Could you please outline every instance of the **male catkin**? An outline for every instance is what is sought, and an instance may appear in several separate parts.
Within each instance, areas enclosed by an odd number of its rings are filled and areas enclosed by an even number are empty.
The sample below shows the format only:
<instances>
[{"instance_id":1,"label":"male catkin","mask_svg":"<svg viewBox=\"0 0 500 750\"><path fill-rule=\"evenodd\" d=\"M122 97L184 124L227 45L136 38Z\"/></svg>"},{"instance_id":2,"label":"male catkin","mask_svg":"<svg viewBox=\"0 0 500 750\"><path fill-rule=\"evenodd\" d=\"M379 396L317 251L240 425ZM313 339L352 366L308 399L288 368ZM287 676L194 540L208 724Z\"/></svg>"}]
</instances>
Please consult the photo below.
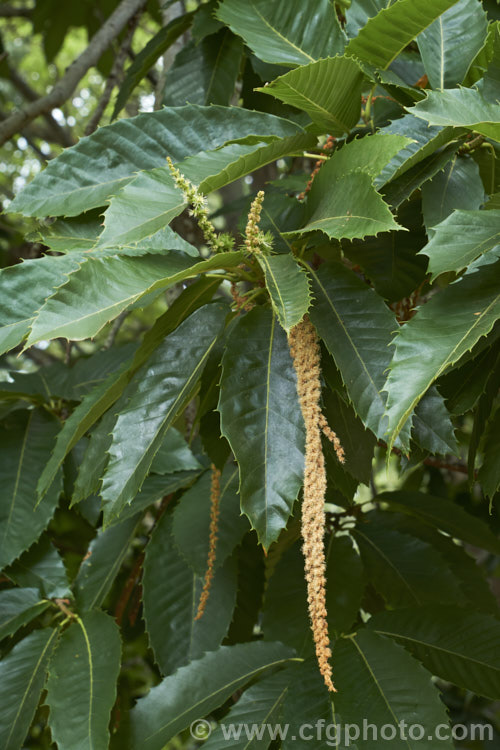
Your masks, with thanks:
<instances>
[{"instance_id":1,"label":"male catkin","mask_svg":"<svg viewBox=\"0 0 500 750\"><path fill-rule=\"evenodd\" d=\"M306 316L289 334L289 345L297 377L297 390L306 430L304 481L302 512L302 532L309 611L318 664L327 688L331 691L335 691L332 679L332 670L329 661L331 655L326 608L326 565L324 552L326 472L321 437L322 431L332 440L339 460L344 462L344 453L336 435L327 424L320 407L321 386L320 351L316 330Z\"/></svg>"},{"instance_id":2,"label":"male catkin","mask_svg":"<svg viewBox=\"0 0 500 750\"><path fill-rule=\"evenodd\" d=\"M203 588L200 597L197 613L195 617L195 621L200 619L203 615L206 607L215 570L216 549L218 534L218 523L220 511L220 484L221 472L212 464L210 503L210 518L209 541L209 547L207 559L207 565L205 575Z\"/></svg>"}]
</instances>

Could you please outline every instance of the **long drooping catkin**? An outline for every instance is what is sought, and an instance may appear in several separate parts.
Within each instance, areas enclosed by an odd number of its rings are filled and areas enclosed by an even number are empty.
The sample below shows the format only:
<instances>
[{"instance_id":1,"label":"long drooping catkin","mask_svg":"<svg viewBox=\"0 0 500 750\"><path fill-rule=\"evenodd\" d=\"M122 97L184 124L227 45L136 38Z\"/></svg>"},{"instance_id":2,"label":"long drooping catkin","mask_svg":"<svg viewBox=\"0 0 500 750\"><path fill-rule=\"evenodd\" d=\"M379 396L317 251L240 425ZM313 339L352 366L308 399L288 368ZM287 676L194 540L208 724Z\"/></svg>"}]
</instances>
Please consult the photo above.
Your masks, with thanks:
<instances>
[{"instance_id":1,"label":"long drooping catkin","mask_svg":"<svg viewBox=\"0 0 500 750\"><path fill-rule=\"evenodd\" d=\"M324 508L326 485L326 471L321 439L323 430L334 444L339 460L344 461L343 451L336 435L328 426L321 410L320 403L321 389L320 350L316 332L307 316L289 332L289 345L297 377L297 387L300 405L306 428L304 483L302 513L303 552L305 561L305 575L307 584L309 612L319 668L329 691L335 691L332 679L332 670L329 661L331 651L329 639L326 606L326 568L324 548L325 517Z\"/></svg>"},{"instance_id":2,"label":"long drooping catkin","mask_svg":"<svg viewBox=\"0 0 500 750\"><path fill-rule=\"evenodd\" d=\"M203 588L200 597L197 613L194 619L198 620L202 617L206 607L215 570L216 548L218 533L218 524L220 509L220 482L221 472L212 464L210 504L210 515L209 548Z\"/></svg>"}]
</instances>

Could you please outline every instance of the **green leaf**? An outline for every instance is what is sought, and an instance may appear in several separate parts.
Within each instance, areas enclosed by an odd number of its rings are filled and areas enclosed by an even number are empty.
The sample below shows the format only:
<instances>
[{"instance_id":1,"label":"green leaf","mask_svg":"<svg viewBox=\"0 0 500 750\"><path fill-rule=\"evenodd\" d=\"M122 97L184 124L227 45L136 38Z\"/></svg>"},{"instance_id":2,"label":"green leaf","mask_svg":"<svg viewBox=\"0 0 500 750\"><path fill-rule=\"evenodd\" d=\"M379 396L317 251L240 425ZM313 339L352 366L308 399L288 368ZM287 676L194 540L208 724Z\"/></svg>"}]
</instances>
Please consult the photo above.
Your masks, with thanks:
<instances>
[{"instance_id":1,"label":"green leaf","mask_svg":"<svg viewBox=\"0 0 500 750\"><path fill-rule=\"evenodd\" d=\"M202 278L187 287L146 334L142 343L137 350L130 368L127 372L122 374L117 382L111 384L108 399L103 399L103 412L117 401L115 409L109 410L91 434L89 442L80 466L73 493L72 504L79 502L97 490L108 458L107 452L111 443L111 433L116 421L116 415L127 402L135 386L127 386L132 377L159 345L190 313L209 302L220 283L218 279Z\"/></svg>"},{"instance_id":2,"label":"green leaf","mask_svg":"<svg viewBox=\"0 0 500 750\"><path fill-rule=\"evenodd\" d=\"M195 457L181 433L177 429L172 429L167 432L158 452L155 457L152 464L151 469L153 473L162 475L169 474L180 471L189 471L201 469L201 466Z\"/></svg>"},{"instance_id":3,"label":"green leaf","mask_svg":"<svg viewBox=\"0 0 500 750\"><path fill-rule=\"evenodd\" d=\"M174 184L168 168L159 168L148 172L141 172L112 199L105 215L105 228L100 238L98 247L111 247L138 242L142 245L147 243L149 235L165 227L186 206L184 197ZM224 186L271 162L295 152L301 153L304 149L315 146L317 137L307 133L299 126L295 126L296 134L285 137L247 143L231 143L215 151L208 151L186 159L178 165L183 174L199 185L201 192L208 193Z\"/></svg>"},{"instance_id":4,"label":"green leaf","mask_svg":"<svg viewBox=\"0 0 500 750\"><path fill-rule=\"evenodd\" d=\"M498 260L493 266L486 266L463 278L439 292L420 308L416 315L401 328L395 338L395 351L385 389L388 393L387 404L389 442L390 447L414 408L425 392L448 367L454 364L483 336L491 330L495 321L500 315L500 293L496 277L499 264Z\"/></svg>"},{"instance_id":5,"label":"green leaf","mask_svg":"<svg viewBox=\"0 0 500 750\"><path fill-rule=\"evenodd\" d=\"M474 160L469 158L461 158L456 154L453 159L446 164L445 168L432 179L422 186L422 209L425 225L430 239L434 235L433 228L451 215L454 210L478 210L485 201L485 193L478 166Z\"/></svg>"},{"instance_id":6,"label":"green leaf","mask_svg":"<svg viewBox=\"0 0 500 750\"><path fill-rule=\"evenodd\" d=\"M360 115L363 74L357 62L353 58L337 56L319 60L302 66L283 75L257 90L275 97L287 104L305 111L317 126L333 135L340 136L349 131L356 125Z\"/></svg>"},{"instance_id":7,"label":"green leaf","mask_svg":"<svg viewBox=\"0 0 500 750\"><path fill-rule=\"evenodd\" d=\"M264 553L262 547L258 544L257 537L253 531L244 536L241 544L235 552L238 568L238 591L235 611L228 635L228 644L254 641L255 626L259 626L262 602L265 585L265 576Z\"/></svg>"},{"instance_id":8,"label":"green leaf","mask_svg":"<svg viewBox=\"0 0 500 750\"><path fill-rule=\"evenodd\" d=\"M304 429L296 389L296 379L285 333L278 325L271 311L263 307L257 307L245 316L239 318L229 336L223 358L219 407L222 433L228 440L239 465L240 477L241 509L247 515L263 546L268 548L286 524L302 482L303 464Z\"/></svg>"},{"instance_id":9,"label":"green leaf","mask_svg":"<svg viewBox=\"0 0 500 750\"><path fill-rule=\"evenodd\" d=\"M427 392L417 406L413 418L413 425L412 436L421 448L433 454L451 455L459 455L458 447L453 424L443 398L433 385Z\"/></svg>"},{"instance_id":10,"label":"green leaf","mask_svg":"<svg viewBox=\"0 0 500 750\"><path fill-rule=\"evenodd\" d=\"M477 87L487 101L497 102L500 97L500 25L497 19L496 23L490 24L487 41L485 45L489 48L488 57L488 64L482 80L478 83Z\"/></svg>"},{"instance_id":11,"label":"green leaf","mask_svg":"<svg viewBox=\"0 0 500 750\"><path fill-rule=\"evenodd\" d=\"M322 730L322 737L326 736L330 740L334 739L326 728L321 727L320 720L330 728L335 718L332 709L330 697L319 671L316 659L312 657L299 664L294 664L286 669L289 680L288 690L283 703L282 725L287 726L288 730L282 744L282 750L309 750L320 746L313 741L316 734L316 726ZM315 728L310 731L308 725L313 716L315 721ZM299 739L304 731L307 739ZM326 743L330 746L335 747L332 743Z\"/></svg>"},{"instance_id":12,"label":"green leaf","mask_svg":"<svg viewBox=\"0 0 500 750\"><path fill-rule=\"evenodd\" d=\"M118 373L113 373L103 382L87 394L64 423L62 428L57 436L54 448L49 460L39 478L37 486L38 497L42 498L51 486L65 458L87 431L92 426L102 413L109 400L113 387L120 379L121 374L128 369L129 362L126 362Z\"/></svg>"},{"instance_id":13,"label":"green leaf","mask_svg":"<svg viewBox=\"0 0 500 750\"><path fill-rule=\"evenodd\" d=\"M144 565L143 588L144 620L155 658L163 674L170 674L179 667L186 664L219 646L226 635L231 622L236 600L236 568L233 560L229 559L215 572L205 610L201 618L195 621L204 580L204 573L200 576L193 571L177 548L172 533L172 515L164 514L157 526L147 547ZM193 535L196 544L199 538ZM163 575L157 575L160 568Z\"/></svg>"},{"instance_id":14,"label":"green leaf","mask_svg":"<svg viewBox=\"0 0 500 750\"><path fill-rule=\"evenodd\" d=\"M462 85L472 88L483 77L498 52L497 44L498 42L497 36L499 27L498 21L494 21L488 25L488 31L486 41L475 57L470 66L467 74Z\"/></svg>"},{"instance_id":15,"label":"green leaf","mask_svg":"<svg viewBox=\"0 0 500 750\"><path fill-rule=\"evenodd\" d=\"M294 236L320 230L333 239L346 239L363 238L368 235L374 235L385 231L403 229L395 220L388 206L374 188L372 178L363 171L357 171L326 183L329 187L325 190L319 190L325 180L319 180L317 189L311 194L308 206L308 219L305 227L289 233L285 236Z\"/></svg>"},{"instance_id":16,"label":"green leaf","mask_svg":"<svg viewBox=\"0 0 500 750\"><path fill-rule=\"evenodd\" d=\"M466 609L433 605L432 607L425 607L376 614L370 621L369 626L378 633L395 638L400 643L409 649L433 674L475 693L496 700L500 694L500 661L498 656L500 647L500 624L497 618L485 614L472 612Z\"/></svg>"},{"instance_id":17,"label":"green leaf","mask_svg":"<svg viewBox=\"0 0 500 750\"><path fill-rule=\"evenodd\" d=\"M12 562L36 541L51 519L56 508L61 490L61 476L57 478L41 503L36 506L36 486L37 478L48 460L57 429L57 420L42 411L35 410L16 414L5 424L0 432L0 450L2 454L2 468L0 473L4 499L0 509L0 570Z\"/></svg>"},{"instance_id":18,"label":"green leaf","mask_svg":"<svg viewBox=\"0 0 500 750\"><path fill-rule=\"evenodd\" d=\"M209 1L197 7L194 17L193 26L191 32L191 36L196 42L200 42L207 35L215 33L222 28L223 25L214 15L218 5L218 0L207 0Z\"/></svg>"},{"instance_id":19,"label":"green leaf","mask_svg":"<svg viewBox=\"0 0 500 750\"><path fill-rule=\"evenodd\" d=\"M459 504L445 498L417 492L401 491L385 492L377 495L377 500L388 504L390 509L396 510L414 517L466 543L489 551L495 554L500 554L500 541L484 522L463 510Z\"/></svg>"},{"instance_id":20,"label":"green leaf","mask_svg":"<svg viewBox=\"0 0 500 750\"><path fill-rule=\"evenodd\" d=\"M123 188L111 197L110 205L104 216L104 229L97 243L97 248L113 248L145 241L166 226L186 208L185 197L177 188L170 172L162 166L152 170L140 172L125 184Z\"/></svg>"},{"instance_id":21,"label":"green leaf","mask_svg":"<svg viewBox=\"0 0 500 750\"><path fill-rule=\"evenodd\" d=\"M486 571L483 566L479 564L472 554L468 553L463 545L434 527L418 519L417 517L395 512L384 512L383 516L379 516L380 522L403 533L407 533L426 542L439 551L445 562L452 571L459 584L463 596L459 602L460 606L466 606L469 602L477 610L498 614L498 606L485 575Z\"/></svg>"},{"instance_id":22,"label":"green leaf","mask_svg":"<svg viewBox=\"0 0 500 750\"><path fill-rule=\"evenodd\" d=\"M461 210L457 209L441 222L435 226L430 241L419 253L429 256L429 269L434 280L439 274L450 271L459 272L468 266L474 260L500 243L500 210L481 211L477 210Z\"/></svg>"},{"instance_id":23,"label":"green leaf","mask_svg":"<svg viewBox=\"0 0 500 750\"><path fill-rule=\"evenodd\" d=\"M226 28L205 37L197 43L193 40L184 45L178 53L172 66L167 72L162 104L167 107L178 106L187 102L200 105L216 104L221 105L229 105L240 69L243 47L242 40Z\"/></svg>"},{"instance_id":24,"label":"green leaf","mask_svg":"<svg viewBox=\"0 0 500 750\"><path fill-rule=\"evenodd\" d=\"M58 219L46 229L40 231L36 237L54 251L66 253L80 253L81 257L108 257L112 252L103 252L97 244L102 231L102 221L95 221L95 231L90 231L85 222L80 223L80 216L75 219ZM165 254L170 250L179 250L194 257L199 258L198 250L169 227L165 226L137 243L119 245L119 256L142 256L150 253ZM95 212L89 212L91 216Z\"/></svg>"},{"instance_id":25,"label":"green leaf","mask_svg":"<svg viewBox=\"0 0 500 750\"><path fill-rule=\"evenodd\" d=\"M205 472L194 485L185 492L173 511L173 535L179 551L198 577L203 577L206 570L209 546L211 472ZM221 479L219 504L220 514L217 534L216 555L213 568L219 568L231 554L249 528L248 522L245 516L241 514L238 489L238 469L229 461L222 474ZM196 544L191 543L196 538Z\"/></svg>"},{"instance_id":26,"label":"green leaf","mask_svg":"<svg viewBox=\"0 0 500 750\"><path fill-rule=\"evenodd\" d=\"M120 512L118 516L114 516L107 520L107 526L111 527L149 508L152 504L177 491L191 485L197 478L200 472L198 471L184 471L169 475L163 476L150 474L145 480L140 493L137 496L132 504L127 506Z\"/></svg>"},{"instance_id":27,"label":"green leaf","mask_svg":"<svg viewBox=\"0 0 500 750\"><path fill-rule=\"evenodd\" d=\"M58 632L57 629L42 629L34 632L18 643L0 662L0 704L2 708L0 715L0 741L3 750L18 750L23 745L35 712L45 681L47 665Z\"/></svg>"},{"instance_id":28,"label":"green leaf","mask_svg":"<svg viewBox=\"0 0 500 750\"><path fill-rule=\"evenodd\" d=\"M203 743L204 750L218 750L222 747L232 750L246 750L250 747L254 750L267 750L275 724L280 718L283 701L288 692L290 673L290 669L284 669L275 674L261 680L244 692L237 702L224 717L225 728L229 723L237 730L242 730L238 739L234 738L226 739L227 732L218 727L214 730L207 741ZM253 738L249 738L249 733L253 733Z\"/></svg>"},{"instance_id":29,"label":"green leaf","mask_svg":"<svg viewBox=\"0 0 500 750\"><path fill-rule=\"evenodd\" d=\"M418 163L395 179L386 184L381 191L385 199L392 207L397 208L405 201L411 197L414 192L444 170L454 158L456 151L456 144L453 143L443 149L437 151L433 154L422 161Z\"/></svg>"},{"instance_id":30,"label":"green leaf","mask_svg":"<svg viewBox=\"0 0 500 750\"><path fill-rule=\"evenodd\" d=\"M313 651L307 603L307 594L304 576L304 561L299 540L292 547L284 552L271 576L266 590L262 620L262 627L265 640L272 641L279 637L287 644L294 648L299 656L305 656ZM354 548L352 540L349 536L331 536L324 541L327 570L326 604L330 634L333 638L338 633L348 632L358 616L364 589L364 577L363 568L359 554Z\"/></svg>"},{"instance_id":31,"label":"green leaf","mask_svg":"<svg viewBox=\"0 0 500 750\"><path fill-rule=\"evenodd\" d=\"M134 537L140 516L136 515L106 530L100 529L90 545L86 557L82 562L73 584L75 597L79 612L85 612L101 606L117 575Z\"/></svg>"},{"instance_id":32,"label":"green leaf","mask_svg":"<svg viewBox=\"0 0 500 750\"><path fill-rule=\"evenodd\" d=\"M245 138L250 135L273 136L291 134L296 131L296 126L284 119L263 113L228 107L187 105L183 107L163 109L156 112L141 114L133 118L125 118L95 131L92 135L81 139L76 146L66 150L16 196L8 209L29 216L75 216L91 208L103 206L108 198L115 194L141 170L151 170L157 167L164 167L167 154L176 162L192 154L217 148L232 140Z\"/></svg>"},{"instance_id":33,"label":"green leaf","mask_svg":"<svg viewBox=\"0 0 500 750\"><path fill-rule=\"evenodd\" d=\"M351 38L357 36L362 27L366 25L367 21L378 13L382 9L392 4L396 0L357 0L357 2L351 3L345 12L346 20L346 25L345 27L347 35Z\"/></svg>"},{"instance_id":34,"label":"green leaf","mask_svg":"<svg viewBox=\"0 0 500 750\"><path fill-rule=\"evenodd\" d=\"M490 103L485 100L479 91L472 89L460 88L438 92L429 92L426 98L411 108L411 114L426 121L429 125L440 126L448 126L458 128L466 127L496 141L500 141L500 105L496 103Z\"/></svg>"},{"instance_id":35,"label":"green leaf","mask_svg":"<svg viewBox=\"0 0 500 750\"><path fill-rule=\"evenodd\" d=\"M444 603L459 603L463 598L457 582L438 551L425 541L393 529L384 528L376 523L377 513L367 515L367 523L356 527L353 535L360 549L365 568L373 586L384 598L390 607L400 607L424 604L428 602Z\"/></svg>"},{"instance_id":36,"label":"green leaf","mask_svg":"<svg viewBox=\"0 0 500 750\"><path fill-rule=\"evenodd\" d=\"M288 334L293 326L299 323L307 312L311 303L311 297L308 276L290 254L285 254L270 256L259 254L257 259L264 273L267 288L269 292L273 308L281 325Z\"/></svg>"},{"instance_id":37,"label":"green leaf","mask_svg":"<svg viewBox=\"0 0 500 750\"><path fill-rule=\"evenodd\" d=\"M19 344L29 332L32 323L39 309L54 290L66 281L66 275L78 268L78 258L65 256L47 256L34 260L26 260L20 263L0 270L0 284L1 298L6 301L0 305L0 353L6 352Z\"/></svg>"},{"instance_id":38,"label":"green leaf","mask_svg":"<svg viewBox=\"0 0 500 750\"><path fill-rule=\"evenodd\" d=\"M304 560L299 543L295 543L292 547L284 552L270 578L266 588L262 618L262 628L265 641L275 641L277 637L293 648L300 657L313 653L313 645L307 608L307 592L304 574Z\"/></svg>"},{"instance_id":39,"label":"green leaf","mask_svg":"<svg viewBox=\"0 0 500 750\"><path fill-rule=\"evenodd\" d=\"M390 6L383 9L374 17L370 18L355 38L350 40L346 48L346 53L385 70L411 41L427 28L435 19L455 4L456 0L400 0Z\"/></svg>"},{"instance_id":40,"label":"green leaf","mask_svg":"<svg viewBox=\"0 0 500 750\"><path fill-rule=\"evenodd\" d=\"M384 745L397 749L404 747L425 750L436 750L435 727L449 725L446 708L432 682L430 674L401 647L371 631L361 630L355 636L337 641L333 651L334 677L338 692L333 699L333 716L335 724L340 723L339 740L348 725L354 729L349 736L354 739L359 750L369 750L380 745L380 741L374 742L371 730L367 731L365 737L360 736L360 716L369 727L373 724L379 733L383 727L394 727L393 740L389 739L389 731L379 735L385 737ZM423 736L417 741L409 740L405 728L415 723L415 706L418 706L418 723L424 729ZM440 747L452 749L454 743L450 740L439 742Z\"/></svg>"},{"instance_id":41,"label":"green leaf","mask_svg":"<svg viewBox=\"0 0 500 750\"><path fill-rule=\"evenodd\" d=\"M444 89L451 88L462 82L468 71L471 64L486 40L488 23L486 12L476 0L460 0L447 10L418 37L418 45L425 68L431 87L435 89Z\"/></svg>"},{"instance_id":42,"label":"green leaf","mask_svg":"<svg viewBox=\"0 0 500 750\"><path fill-rule=\"evenodd\" d=\"M4 571L7 576L19 586L36 588L41 598L67 598L71 596L71 592L65 566L62 558L50 540L48 534L43 534L38 541L8 568Z\"/></svg>"},{"instance_id":43,"label":"green leaf","mask_svg":"<svg viewBox=\"0 0 500 750\"><path fill-rule=\"evenodd\" d=\"M336 149L323 165L314 181L309 200L313 197L315 192L323 192L331 181L360 170L376 178L387 164L391 163L394 158L403 150L403 154L414 143L413 138L397 133L379 132L374 135L357 138Z\"/></svg>"},{"instance_id":44,"label":"green leaf","mask_svg":"<svg viewBox=\"0 0 500 750\"><path fill-rule=\"evenodd\" d=\"M240 35L256 55L266 62L293 67L310 63L320 58L341 54L345 45L345 37L340 27L334 8L328 0L318 0L312 12L298 18L304 8L298 0L280 0L270 3L265 0L226 0L219 5L217 16L236 33Z\"/></svg>"},{"instance_id":45,"label":"green leaf","mask_svg":"<svg viewBox=\"0 0 500 750\"><path fill-rule=\"evenodd\" d=\"M389 346L397 326L396 318L380 297L353 272L339 262L322 263L318 270L310 272L313 279L313 290L316 300L310 312L311 319L335 361L355 410L365 424L378 438L383 439L385 432L385 397L381 391L385 381L385 371L390 362L391 353Z\"/></svg>"},{"instance_id":46,"label":"green leaf","mask_svg":"<svg viewBox=\"0 0 500 750\"><path fill-rule=\"evenodd\" d=\"M313 134L308 133L296 124L296 133L272 140L268 138L260 140L252 140L248 143L231 143L213 151L207 151L201 154L187 158L179 164L180 170L195 183L199 185L200 192L207 193L217 190L234 181L267 164L290 154L296 153L302 155L302 151L315 146L318 138Z\"/></svg>"},{"instance_id":47,"label":"green leaf","mask_svg":"<svg viewBox=\"0 0 500 750\"><path fill-rule=\"evenodd\" d=\"M427 265L426 259L417 255L427 240L423 229L420 208L420 201L410 200L400 207L397 214L398 223L406 228L408 232L384 232L374 237L366 238L362 241L356 240L350 243L342 242L342 248L346 256L355 264L360 266L366 276L370 279L377 294L390 302L397 302L409 295L425 280Z\"/></svg>"},{"instance_id":48,"label":"green leaf","mask_svg":"<svg viewBox=\"0 0 500 750\"><path fill-rule=\"evenodd\" d=\"M111 617L100 611L93 611L76 620L62 635L50 663L46 702L50 708L49 723L53 740L60 750L71 750L76 747L88 748L107 747L109 740L108 728L111 710L116 699L116 682L120 667L121 645L118 627Z\"/></svg>"},{"instance_id":49,"label":"green leaf","mask_svg":"<svg viewBox=\"0 0 500 750\"><path fill-rule=\"evenodd\" d=\"M0 398L9 398L11 394L18 396L34 396L34 401L39 402L50 403L50 399L54 397L62 398L68 401L80 401L98 385L103 382L110 373L117 371L120 367L134 352L137 347L135 343L130 343L123 346L115 346L108 350L96 351L89 357L81 356L69 368L59 361L46 365L34 372L21 372L14 370L9 372L11 382L3 382L0 387Z\"/></svg>"},{"instance_id":50,"label":"green leaf","mask_svg":"<svg viewBox=\"0 0 500 750\"><path fill-rule=\"evenodd\" d=\"M485 431L488 420L493 410L500 387L500 355L499 355L485 383L483 392L480 397L475 411L472 429L469 440L468 454L467 458L469 482L472 487L475 476L475 470L476 456Z\"/></svg>"},{"instance_id":51,"label":"green leaf","mask_svg":"<svg viewBox=\"0 0 500 750\"><path fill-rule=\"evenodd\" d=\"M500 408L497 409L487 423L484 439L483 449L484 455L483 462L478 472L478 480L481 484L485 495L491 499L497 491L500 485L500 463L498 459L500 447L499 439L500 435Z\"/></svg>"},{"instance_id":52,"label":"green leaf","mask_svg":"<svg viewBox=\"0 0 500 750\"><path fill-rule=\"evenodd\" d=\"M44 611L49 606L49 602L42 600L38 591L36 588L15 588L0 591L0 640L14 633L21 627L31 621Z\"/></svg>"},{"instance_id":53,"label":"green leaf","mask_svg":"<svg viewBox=\"0 0 500 750\"><path fill-rule=\"evenodd\" d=\"M166 288L203 272L223 268L233 268L241 262L243 254L239 252L220 253L206 260L195 261L182 253L172 252L165 257L149 256L138 258L124 258L88 259L46 303L41 309L33 325L27 347L47 338L64 337L74 340L82 340L96 335L104 325L147 294Z\"/></svg>"},{"instance_id":54,"label":"green leaf","mask_svg":"<svg viewBox=\"0 0 500 750\"><path fill-rule=\"evenodd\" d=\"M200 377L204 364L222 329L228 308L218 302L197 310L161 343L153 355L137 373L133 380L136 389L126 407L118 416L113 432L113 441L109 450L110 460L103 480L102 494L106 524L134 499L140 489L167 430L191 395L193 389Z\"/></svg>"},{"instance_id":55,"label":"green leaf","mask_svg":"<svg viewBox=\"0 0 500 750\"><path fill-rule=\"evenodd\" d=\"M446 399L446 404L451 414L460 415L474 408L485 389L488 378L497 360L499 353L498 345L485 348L475 357L466 362L461 366L454 369L439 380L439 389Z\"/></svg>"},{"instance_id":56,"label":"green leaf","mask_svg":"<svg viewBox=\"0 0 500 750\"><path fill-rule=\"evenodd\" d=\"M422 120L410 113L392 122L377 132L381 135L385 134L402 135L414 141L407 145L392 158L383 169L375 181L377 187L387 184L390 180L394 180L425 159L434 155L443 146L463 133L451 127L444 128L440 127L430 127Z\"/></svg>"},{"instance_id":57,"label":"green leaf","mask_svg":"<svg viewBox=\"0 0 500 750\"><path fill-rule=\"evenodd\" d=\"M341 536L332 534L327 542L326 554L327 564L327 577L326 600L329 628L331 632L340 633L348 632L357 619L362 602L365 584L365 578L363 566L359 553L354 549L353 540L349 535Z\"/></svg>"},{"instance_id":58,"label":"green leaf","mask_svg":"<svg viewBox=\"0 0 500 750\"><path fill-rule=\"evenodd\" d=\"M345 453L345 469L357 480L369 485L371 476L373 455L376 443L376 439L372 432L366 429L352 407L344 401L338 392L326 389L323 395L324 403L324 413L330 426L334 429L340 441Z\"/></svg>"},{"instance_id":59,"label":"green leaf","mask_svg":"<svg viewBox=\"0 0 500 750\"><path fill-rule=\"evenodd\" d=\"M193 21L194 13L186 13L174 19L155 34L138 54L133 62L128 68L117 96L112 116L113 121L125 105L134 89L146 75L156 62L191 25Z\"/></svg>"},{"instance_id":60,"label":"green leaf","mask_svg":"<svg viewBox=\"0 0 500 750\"><path fill-rule=\"evenodd\" d=\"M216 651L210 652L166 678L157 686L152 688L148 695L137 703L131 712L131 750L162 750L165 744L194 720L206 715L221 705L235 692L266 669L282 666L293 656L291 650L281 644L255 642L231 647L223 646Z\"/></svg>"}]
</instances>

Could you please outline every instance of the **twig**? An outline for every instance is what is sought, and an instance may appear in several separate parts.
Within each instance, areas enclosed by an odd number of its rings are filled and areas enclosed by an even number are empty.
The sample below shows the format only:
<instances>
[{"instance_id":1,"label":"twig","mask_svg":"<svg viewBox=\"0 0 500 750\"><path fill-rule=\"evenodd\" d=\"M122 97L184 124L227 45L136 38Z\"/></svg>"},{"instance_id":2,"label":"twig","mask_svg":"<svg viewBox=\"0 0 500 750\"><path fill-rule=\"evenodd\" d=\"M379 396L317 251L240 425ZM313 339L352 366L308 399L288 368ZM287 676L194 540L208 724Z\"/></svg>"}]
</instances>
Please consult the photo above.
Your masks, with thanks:
<instances>
[{"instance_id":1,"label":"twig","mask_svg":"<svg viewBox=\"0 0 500 750\"><path fill-rule=\"evenodd\" d=\"M468 474L468 469L465 464L458 462L450 462L429 456L423 459L423 464L437 468L464 474ZM401 456L403 451L393 446L391 452L396 455ZM387 444L380 439L377 443L379 447L387 448Z\"/></svg>"},{"instance_id":2,"label":"twig","mask_svg":"<svg viewBox=\"0 0 500 750\"><path fill-rule=\"evenodd\" d=\"M113 323L103 347L105 350L109 349L113 346L114 342L123 322L128 314L127 310L120 312L120 314Z\"/></svg>"},{"instance_id":3,"label":"twig","mask_svg":"<svg viewBox=\"0 0 500 750\"><path fill-rule=\"evenodd\" d=\"M144 560L144 552L141 552L138 556L129 575L115 607L114 613L115 619L118 625L121 625L124 613L130 598L130 597L141 574L141 570Z\"/></svg>"},{"instance_id":4,"label":"twig","mask_svg":"<svg viewBox=\"0 0 500 750\"><path fill-rule=\"evenodd\" d=\"M50 112L43 113L46 122L50 129L51 140L65 147L69 147L73 145L75 141L70 133L57 122ZM34 102L38 101L39 97L37 93L20 74L17 70L10 65L7 60L10 81L23 97L29 102Z\"/></svg>"},{"instance_id":5,"label":"twig","mask_svg":"<svg viewBox=\"0 0 500 750\"><path fill-rule=\"evenodd\" d=\"M140 18L139 10L128 22L128 30L120 46L116 56L109 76L106 82L103 93L85 129L85 136L89 135L96 130L107 106L110 100L113 90L120 80L122 76L124 64L135 32L137 28Z\"/></svg>"},{"instance_id":6,"label":"twig","mask_svg":"<svg viewBox=\"0 0 500 750\"><path fill-rule=\"evenodd\" d=\"M93 37L84 52L69 66L61 79L57 82L49 93L15 112L0 124L0 146L40 115L48 113L53 109L62 105L71 95L79 82L91 67L95 65L109 45L118 35L130 18L136 14L143 4L144 0L122 0L115 10Z\"/></svg>"},{"instance_id":7,"label":"twig","mask_svg":"<svg viewBox=\"0 0 500 750\"><path fill-rule=\"evenodd\" d=\"M16 7L8 5L0 5L0 17L11 18L18 17L31 18L34 8L30 7Z\"/></svg>"}]
</instances>

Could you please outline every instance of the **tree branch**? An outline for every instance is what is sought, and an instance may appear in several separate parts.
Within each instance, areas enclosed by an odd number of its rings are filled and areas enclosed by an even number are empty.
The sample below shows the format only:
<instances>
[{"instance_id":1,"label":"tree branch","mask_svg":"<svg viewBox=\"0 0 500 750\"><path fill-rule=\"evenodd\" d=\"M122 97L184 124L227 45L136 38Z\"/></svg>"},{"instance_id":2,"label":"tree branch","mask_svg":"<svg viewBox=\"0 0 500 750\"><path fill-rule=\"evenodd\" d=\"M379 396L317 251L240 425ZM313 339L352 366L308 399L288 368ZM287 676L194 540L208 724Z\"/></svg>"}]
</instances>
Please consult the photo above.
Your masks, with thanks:
<instances>
[{"instance_id":1,"label":"tree branch","mask_svg":"<svg viewBox=\"0 0 500 750\"><path fill-rule=\"evenodd\" d=\"M73 146L75 142L70 133L57 122L50 112L45 112L43 116L53 136L49 139L65 147ZM38 94L20 74L17 70L12 67L8 63L9 79L14 86L28 102L36 102L40 100Z\"/></svg>"},{"instance_id":2,"label":"tree branch","mask_svg":"<svg viewBox=\"0 0 500 750\"><path fill-rule=\"evenodd\" d=\"M4 17L8 18L19 17L31 18L34 8L30 7L17 7L6 5L0 5L0 17Z\"/></svg>"},{"instance_id":3,"label":"tree branch","mask_svg":"<svg viewBox=\"0 0 500 750\"><path fill-rule=\"evenodd\" d=\"M121 31L127 22L136 14L143 4L144 0L123 0L103 25L92 38L87 48L67 69L64 75L47 95L43 96L10 116L0 124L0 146L40 115L48 113L53 109L60 106L71 96L77 85L89 69L95 65L110 43Z\"/></svg>"},{"instance_id":4,"label":"tree branch","mask_svg":"<svg viewBox=\"0 0 500 750\"><path fill-rule=\"evenodd\" d=\"M110 100L114 88L119 82L122 75L125 62L135 32L140 19L140 13L138 12L129 20L127 33L123 40L117 53L109 76L106 82L103 93L85 129L85 135L89 135L95 131Z\"/></svg>"}]
</instances>

